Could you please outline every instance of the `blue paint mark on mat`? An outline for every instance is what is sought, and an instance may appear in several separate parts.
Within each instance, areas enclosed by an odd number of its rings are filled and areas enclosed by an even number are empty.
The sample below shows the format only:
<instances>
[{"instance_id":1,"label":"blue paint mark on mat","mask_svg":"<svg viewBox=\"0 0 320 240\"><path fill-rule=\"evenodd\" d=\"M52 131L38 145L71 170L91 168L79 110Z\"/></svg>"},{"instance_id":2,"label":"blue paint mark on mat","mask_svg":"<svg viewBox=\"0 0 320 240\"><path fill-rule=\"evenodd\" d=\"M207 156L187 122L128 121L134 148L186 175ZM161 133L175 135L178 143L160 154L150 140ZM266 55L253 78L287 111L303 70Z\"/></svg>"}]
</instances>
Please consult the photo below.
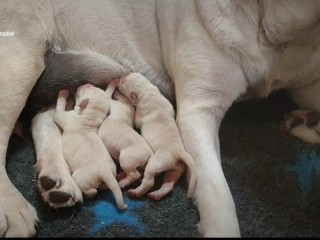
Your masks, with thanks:
<instances>
[{"instance_id":1,"label":"blue paint mark on mat","mask_svg":"<svg viewBox=\"0 0 320 240\"><path fill-rule=\"evenodd\" d=\"M299 154L297 159L295 165L286 168L286 172L294 172L296 175L298 179L299 184L302 190L303 195L304 199L310 191L312 187L312 175L315 174L319 175L320 173L320 156L318 155L317 155L316 151L312 150L303 149Z\"/></svg>"},{"instance_id":2,"label":"blue paint mark on mat","mask_svg":"<svg viewBox=\"0 0 320 240\"><path fill-rule=\"evenodd\" d=\"M93 203L90 209L94 214L95 220L94 224L88 232L89 236L93 236L97 233L102 229L106 228L114 223L120 223L129 226L133 228L138 232L142 234L144 233L146 229L144 225L139 220L136 216L134 210L138 208L143 206L143 202L133 201L129 199L124 199L125 203L129 207L125 210L119 210L116 205L112 192L107 191L106 193L100 194L103 196L98 199L94 199Z\"/></svg>"}]
</instances>

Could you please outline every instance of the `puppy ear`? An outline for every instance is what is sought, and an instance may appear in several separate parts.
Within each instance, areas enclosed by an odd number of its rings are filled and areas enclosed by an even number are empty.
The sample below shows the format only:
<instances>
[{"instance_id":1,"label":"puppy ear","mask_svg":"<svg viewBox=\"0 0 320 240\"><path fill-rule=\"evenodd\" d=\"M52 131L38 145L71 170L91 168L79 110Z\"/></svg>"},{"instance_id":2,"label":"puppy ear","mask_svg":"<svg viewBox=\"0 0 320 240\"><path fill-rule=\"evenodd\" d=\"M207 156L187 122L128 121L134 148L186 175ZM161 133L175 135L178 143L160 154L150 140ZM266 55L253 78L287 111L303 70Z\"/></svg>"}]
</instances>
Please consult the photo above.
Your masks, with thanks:
<instances>
[{"instance_id":1,"label":"puppy ear","mask_svg":"<svg viewBox=\"0 0 320 240\"><path fill-rule=\"evenodd\" d=\"M132 104L136 104L138 100L138 97L136 93L132 92L130 94L130 100Z\"/></svg>"},{"instance_id":2,"label":"puppy ear","mask_svg":"<svg viewBox=\"0 0 320 240\"><path fill-rule=\"evenodd\" d=\"M80 109L82 109L86 108L89 102L89 98L85 98L87 99L82 100L80 104L79 105Z\"/></svg>"}]
</instances>

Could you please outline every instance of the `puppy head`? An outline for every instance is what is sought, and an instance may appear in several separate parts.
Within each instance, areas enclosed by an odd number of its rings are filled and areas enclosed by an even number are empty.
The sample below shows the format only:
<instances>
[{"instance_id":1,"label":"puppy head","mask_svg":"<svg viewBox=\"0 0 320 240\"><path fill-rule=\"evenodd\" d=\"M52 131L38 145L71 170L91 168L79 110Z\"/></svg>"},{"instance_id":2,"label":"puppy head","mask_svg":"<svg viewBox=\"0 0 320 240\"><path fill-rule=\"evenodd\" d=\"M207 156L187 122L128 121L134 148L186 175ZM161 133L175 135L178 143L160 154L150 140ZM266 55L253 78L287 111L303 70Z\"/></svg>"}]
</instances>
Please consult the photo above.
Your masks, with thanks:
<instances>
[{"instance_id":1,"label":"puppy head","mask_svg":"<svg viewBox=\"0 0 320 240\"><path fill-rule=\"evenodd\" d=\"M131 73L125 77L121 78L117 80L117 86L121 93L122 93L129 99L132 104L136 106L143 95L147 90L156 89L156 87L146 78L142 75L138 73Z\"/></svg>"},{"instance_id":2,"label":"puppy head","mask_svg":"<svg viewBox=\"0 0 320 240\"><path fill-rule=\"evenodd\" d=\"M75 110L81 111L83 112L86 110L97 110L106 113L109 111L109 105L105 93L102 89L96 87L90 84L85 84L80 86L77 90L76 95L76 103Z\"/></svg>"}]
</instances>

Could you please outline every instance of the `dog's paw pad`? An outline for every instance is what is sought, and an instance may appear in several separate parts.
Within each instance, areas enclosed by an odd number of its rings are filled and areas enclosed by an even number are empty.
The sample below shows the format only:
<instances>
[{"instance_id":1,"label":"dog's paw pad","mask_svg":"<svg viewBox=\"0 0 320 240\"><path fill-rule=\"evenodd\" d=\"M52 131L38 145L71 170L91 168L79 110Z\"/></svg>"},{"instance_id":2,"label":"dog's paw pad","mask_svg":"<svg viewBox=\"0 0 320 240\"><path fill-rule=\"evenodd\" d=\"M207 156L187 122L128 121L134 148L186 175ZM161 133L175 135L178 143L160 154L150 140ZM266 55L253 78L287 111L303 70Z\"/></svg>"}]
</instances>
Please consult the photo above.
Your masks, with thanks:
<instances>
[{"instance_id":1,"label":"dog's paw pad","mask_svg":"<svg viewBox=\"0 0 320 240\"><path fill-rule=\"evenodd\" d=\"M296 111L292 111L289 115L285 116L284 121L284 130L289 131L289 132L293 129L298 127L301 126L305 125L306 115L307 115L307 111L301 110L294 110Z\"/></svg>"},{"instance_id":2,"label":"dog's paw pad","mask_svg":"<svg viewBox=\"0 0 320 240\"><path fill-rule=\"evenodd\" d=\"M315 111L295 110L285 117L284 122L284 130L306 142L314 144L319 144L320 142L320 113Z\"/></svg>"},{"instance_id":3,"label":"dog's paw pad","mask_svg":"<svg viewBox=\"0 0 320 240\"><path fill-rule=\"evenodd\" d=\"M41 176L39 180L41 185L43 189L47 191L54 187L56 185L56 181L46 176Z\"/></svg>"},{"instance_id":4,"label":"dog's paw pad","mask_svg":"<svg viewBox=\"0 0 320 240\"><path fill-rule=\"evenodd\" d=\"M320 120L320 113L313 111L311 111L307 113L306 120L306 126L309 128L313 128L317 126Z\"/></svg>"},{"instance_id":5,"label":"dog's paw pad","mask_svg":"<svg viewBox=\"0 0 320 240\"><path fill-rule=\"evenodd\" d=\"M52 192L50 192L49 197L50 202L58 204L68 202L69 200L72 196L69 194L64 192L54 191Z\"/></svg>"},{"instance_id":6,"label":"dog's paw pad","mask_svg":"<svg viewBox=\"0 0 320 240\"><path fill-rule=\"evenodd\" d=\"M292 117L291 122L290 120L289 127L290 129L295 128L300 125L304 124L304 119L303 119L298 116L294 116L296 117Z\"/></svg>"}]
</instances>

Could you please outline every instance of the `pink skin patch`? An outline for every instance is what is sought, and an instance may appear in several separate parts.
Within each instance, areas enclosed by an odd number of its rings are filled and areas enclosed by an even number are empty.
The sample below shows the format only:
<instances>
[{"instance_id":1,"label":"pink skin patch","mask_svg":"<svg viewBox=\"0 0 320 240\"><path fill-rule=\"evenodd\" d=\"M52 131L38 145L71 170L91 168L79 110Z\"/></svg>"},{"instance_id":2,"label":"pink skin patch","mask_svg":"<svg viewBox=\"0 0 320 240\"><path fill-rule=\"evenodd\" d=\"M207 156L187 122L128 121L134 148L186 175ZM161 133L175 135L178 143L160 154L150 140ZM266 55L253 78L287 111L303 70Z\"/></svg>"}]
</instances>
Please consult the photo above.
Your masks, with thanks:
<instances>
[{"instance_id":1,"label":"pink skin patch","mask_svg":"<svg viewBox=\"0 0 320 240\"><path fill-rule=\"evenodd\" d=\"M116 86L122 85L125 77L123 75L122 77L112 80L116 82L115 83L118 85Z\"/></svg>"},{"instance_id":2,"label":"pink skin patch","mask_svg":"<svg viewBox=\"0 0 320 240\"><path fill-rule=\"evenodd\" d=\"M121 82L121 78L116 78L118 79L113 79L112 82L113 83L117 85L118 87L120 85L122 81Z\"/></svg>"},{"instance_id":3,"label":"pink skin patch","mask_svg":"<svg viewBox=\"0 0 320 240\"><path fill-rule=\"evenodd\" d=\"M127 174L123 171L119 173L116 178L118 179L116 180L120 180L119 181L125 178L126 176L127 178Z\"/></svg>"},{"instance_id":4,"label":"pink skin patch","mask_svg":"<svg viewBox=\"0 0 320 240\"><path fill-rule=\"evenodd\" d=\"M117 89L119 89L119 87L122 83L122 81L123 77L119 78L117 78L112 80L109 84L115 84L116 86L116 90L114 92L112 97L114 100L118 100L116 99L117 97L117 96L116 92L117 94Z\"/></svg>"},{"instance_id":5,"label":"pink skin patch","mask_svg":"<svg viewBox=\"0 0 320 240\"><path fill-rule=\"evenodd\" d=\"M133 197L137 197L137 194L133 191L135 190L128 190L128 192L129 196Z\"/></svg>"}]
</instances>

